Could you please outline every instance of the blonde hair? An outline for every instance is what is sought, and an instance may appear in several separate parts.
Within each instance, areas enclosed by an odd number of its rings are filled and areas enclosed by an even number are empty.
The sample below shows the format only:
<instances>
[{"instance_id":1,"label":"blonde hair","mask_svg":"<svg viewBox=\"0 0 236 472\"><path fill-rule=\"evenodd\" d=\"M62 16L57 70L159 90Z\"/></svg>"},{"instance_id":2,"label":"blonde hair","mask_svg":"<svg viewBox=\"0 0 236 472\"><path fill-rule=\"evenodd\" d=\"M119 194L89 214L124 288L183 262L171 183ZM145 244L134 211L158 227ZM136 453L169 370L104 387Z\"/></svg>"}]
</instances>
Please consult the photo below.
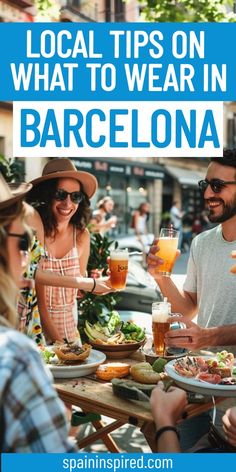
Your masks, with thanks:
<instances>
[{"instance_id":1,"label":"blonde hair","mask_svg":"<svg viewBox=\"0 0 236 472\"><path fill-rule=\"evenodd\" d=\"M18 319L17 320L16 303L19 291L10 273L7 250L7 231L9 227L16 218L20 216L24 220L25 211L21 200L7 208L1 210L0 217L0 324L9 325L16 327Z\"/></svg>"},{"instance_id":2,"label":"blonde hair","mask_svg":"<svg viewBox=\"0 0 236 472\"><path fill-rule=\"evenodd\" d=\"M105 208L105 204L110 201L114 202L113 201L113 200L110 196L106 196L104 197L100 200L96 203L98 204L96 204L97 208L101 209L102 208L104 209Z\"/></svg>"}]
</instances>

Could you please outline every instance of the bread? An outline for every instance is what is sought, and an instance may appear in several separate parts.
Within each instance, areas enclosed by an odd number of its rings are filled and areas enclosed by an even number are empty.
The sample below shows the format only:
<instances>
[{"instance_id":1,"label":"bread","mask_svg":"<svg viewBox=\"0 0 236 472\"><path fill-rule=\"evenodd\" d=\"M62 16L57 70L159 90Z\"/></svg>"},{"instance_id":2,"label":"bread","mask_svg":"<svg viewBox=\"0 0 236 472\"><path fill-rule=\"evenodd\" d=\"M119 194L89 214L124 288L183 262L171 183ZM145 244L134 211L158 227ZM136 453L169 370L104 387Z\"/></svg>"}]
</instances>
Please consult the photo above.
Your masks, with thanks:
<instances>
[{"instance_id":1,"label":"bread","mask_svg":"<svg viewBox=\"0 0 236 472\"><path fill-rule=\"evenodd\" d=\"M142 362L131 366L130 372L133 379L138 382L145 384L155 384L161 379L161 375L153 371L151 364L150 364L146 362Z\"/></svg>"},{"instance_id":2,"label":"bread","mask_svg":"<svg viewBox=\"0 0 236 472\"><path fill-rule=\"evenodd\" d=\"M67 344L57 344L53 346L53 349L59 360L65 363L71 363L82 362L87 358L89 357L91 349L92 349L91 345L87 344L85 344L81 347L77 346L79 345L75 343L69 343Z\"/></svg>"},{"instance_id":3,"label":"bread","mask_svg":"<svg viewBox=\"0 0 236 472\"><path fill-rule=\"evenodd\" d=\"M115 378L121 378L125 377L129 375L130 369L130 365L125 363L106 363L108 364L103 364L99 366L96 372L96 375L99 379L104 380L111 380Z\"/></svg>"},{"instance_id":4,"label":"bread","mask_svg":"<svg viewBox=\"0 0 236 472\"><path fill-rule=\"evenodd\" d=\"M221 378L231 377L231 368L226 366L227 367L209 367L209 372L213 374L219 374Z\"/></svg>"}]
</instances>

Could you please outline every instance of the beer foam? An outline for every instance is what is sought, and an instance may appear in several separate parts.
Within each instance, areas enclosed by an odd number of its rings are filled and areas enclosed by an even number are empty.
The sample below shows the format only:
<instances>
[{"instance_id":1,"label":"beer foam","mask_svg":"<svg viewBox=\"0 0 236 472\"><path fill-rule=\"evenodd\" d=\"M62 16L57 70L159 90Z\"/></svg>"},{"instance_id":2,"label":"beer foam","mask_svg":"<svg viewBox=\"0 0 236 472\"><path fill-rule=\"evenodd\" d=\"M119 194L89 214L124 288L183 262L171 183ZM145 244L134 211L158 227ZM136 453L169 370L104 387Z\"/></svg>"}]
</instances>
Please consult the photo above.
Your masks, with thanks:
<instances>
[{"instance_id":1,"label":"beer foam","mask_svg":"<svg viewBox=\"0 0 236 472\"><path fill-rule=\"evenodd\" d=\"M113 260L128 260L129 255L128 251L121 251L117 250L119 251L111 251L110 254L110 258Z\"/></svg>"},{"instance_id":2,"label":"beer foam","mask_svg":"<svg viewBox=\"0 0 236 472\"><path fill-rule=\"evenodd\" d=\"M175 243L178 242L178 237L172 237L174 238L167 236L161 236L157 239L159 240L170 241L174 241ZM158 246L158 243L157 244Z\"/></svg>"},{"instance_id":3,"label":"beer foam","mask_svg":"<svg viewBox=\"0 0 236 472\"><path fill-rule=\"evenodd\" d=\"M161 309L156 309L152 311L152 320L155 322L165 323L169 317L170 315L167 309L163 308L159 308Z\"/></svg>"}]
</instances>

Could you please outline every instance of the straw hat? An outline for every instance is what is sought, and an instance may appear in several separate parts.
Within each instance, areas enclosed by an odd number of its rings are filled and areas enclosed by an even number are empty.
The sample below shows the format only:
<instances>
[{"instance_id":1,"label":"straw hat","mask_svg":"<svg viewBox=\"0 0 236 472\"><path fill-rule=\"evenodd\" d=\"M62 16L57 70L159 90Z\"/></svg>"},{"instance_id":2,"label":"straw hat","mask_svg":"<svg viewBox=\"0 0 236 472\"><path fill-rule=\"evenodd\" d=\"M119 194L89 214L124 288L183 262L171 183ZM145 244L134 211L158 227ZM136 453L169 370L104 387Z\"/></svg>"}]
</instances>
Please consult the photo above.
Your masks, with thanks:
<instances>
[{"instance_id":1,"label":"straw hat","mask_svg":"<svg viewBox=\"0 0 236 472\"><path fill-rule=\"evenodd\" d=\"M31 184L23 183L16 183L8 185L2 175L1 173L0 176L0 209L6 208L6 207L10 206L15 203L26 195L32 187L32 185Z\"/></svg>"},{"instance_id":2,"label":"straw hat","mask_svg":"<svg viewBox=\"0 0 236 472\"><path fill-rule=\"evenodd\" d=\"M91 174L87 172L81 171L77 171L76 167L72 161L66 158L60 158L51 160L45 165L42 174L42 176L38 178L31 181L32 185L35 186L43 182L51 179L62 178L71 178L75 179L81 183L86 194L90 198L93 196L97 189L98 185L97 179Z\"/></svg>"}]
</instances>

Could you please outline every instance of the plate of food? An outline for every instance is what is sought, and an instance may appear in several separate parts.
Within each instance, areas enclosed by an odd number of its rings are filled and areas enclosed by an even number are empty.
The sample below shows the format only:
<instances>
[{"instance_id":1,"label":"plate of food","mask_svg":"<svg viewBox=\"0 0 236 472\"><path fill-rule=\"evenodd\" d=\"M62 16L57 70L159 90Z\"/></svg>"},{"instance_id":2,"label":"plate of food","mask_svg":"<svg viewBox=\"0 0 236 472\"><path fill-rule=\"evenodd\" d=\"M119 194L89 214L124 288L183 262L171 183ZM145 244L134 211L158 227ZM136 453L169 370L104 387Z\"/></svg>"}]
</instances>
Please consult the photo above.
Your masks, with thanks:
<instances>
[{"instance_id":1,"label":"plate of food","mask_svg":"<svg viewBox=\"0 0 236 472\"><path fill-rule=\"evenodd\" d=\"M130 356L135 352L143 345L144 341L145 340L138 342L115 343L100 342L100 340L90 340L91 345L96 349L103 352L106 356L107 357L116 359L129 357Z\"/></svg>"},{"instance_id":2,"label":"plate of food","mask_svg":"<svg viewBox=\"0 0 236 472\"><path fill-rule=\"evenodd\" d=\"M190 391L203 394L227 397L236 397L236 371L234 355L225 351L223 351L211 356L187 356L177 359L172 360L166 364L165 369L166 373L173 379L178 386Z\"/></svg>"},{"instance_id":3,"label":"plate of food","mask_svg":"<svg viewBox=\"0 0 236 472\"><path fill-rule=\"evenodd\" d=\"M107 357L112 358L123 358L128 357L142 346L145 341L145 330L140 327L131 321L124 322L122 321L118 312L113 311L107 322L97 322L92 324L87 321L85 323L85 332L88 338L90 344L98 350L106 354Z\"/></svg>"},{"instance_id":4,"label":"plate of food","mask_svg":"<svg viewBox=\"0 0 236 472\"><path fill-rule=\"evenodd\" d=\"M84 344L81 348L77 345L70 344L60 344L53 346L49 346L41 349L41 354L44 360L50 369L55 378L75 378L91 374L96 371L97 367L105 361L106 357L104 353L94 349L90 345Z\"/></svg>"},{"instance_id":5,"label":"plate of food","mask_svg":"<svg viewBox=\"0 0 236 472\"><path fill-rule=\"evenodd\" d=\"M154 348L147 343L143 346L142 351L145 356L146 361L150 363L151 364L153 364L157 359L162 358L166 359L167 361L170 360L185 356L188 352L188 350L184 348L167 348L163 356L159 356L155 353Z\"/></svg>"}]
</instances>

